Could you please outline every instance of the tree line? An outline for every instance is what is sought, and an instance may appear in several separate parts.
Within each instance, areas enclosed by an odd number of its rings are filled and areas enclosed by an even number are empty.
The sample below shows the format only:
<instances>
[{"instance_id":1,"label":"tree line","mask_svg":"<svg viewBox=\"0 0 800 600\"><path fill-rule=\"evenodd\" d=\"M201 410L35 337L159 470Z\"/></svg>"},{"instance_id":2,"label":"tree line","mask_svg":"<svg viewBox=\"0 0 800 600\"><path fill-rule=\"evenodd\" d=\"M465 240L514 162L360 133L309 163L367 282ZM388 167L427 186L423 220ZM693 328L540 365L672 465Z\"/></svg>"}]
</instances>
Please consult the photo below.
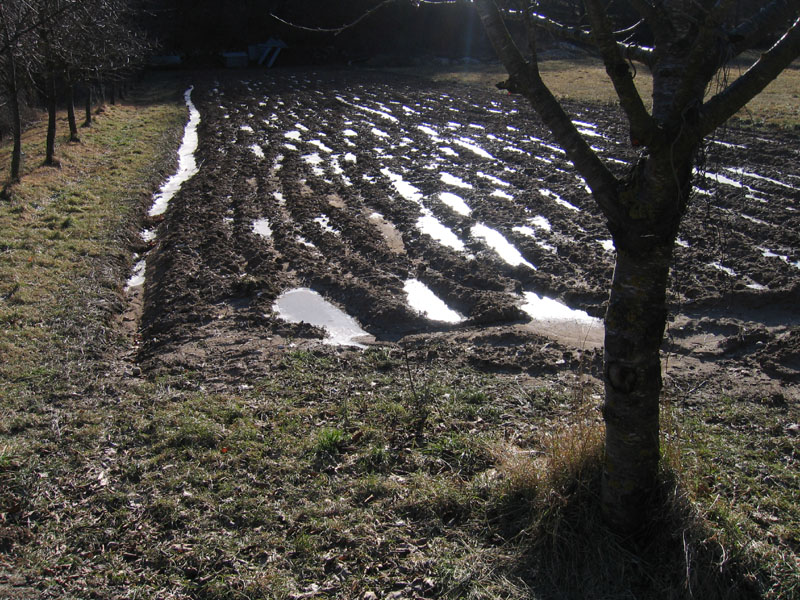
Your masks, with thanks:
<instances>
[{"instance_id":1,"label":"tree line","mask_svg":"<svg viewBox=\"0 0 800 600\"><path fill-rule=\"evenodd\" d=\"M61 98L66 100L71 141L78 141L79 135L75 107L76 90L80 90L85 101L86 125L90 125L94 91L124 80L140 63L147 45L143 37L134 26L135 6L132 0L3 0L0 4L0 105L13 140L8 186L19 180L22 166L21 138L24 112L31 104L44 104L48 117L45 159L45 165L55 165L56 112Z\"/></svg>"}]
</instances>

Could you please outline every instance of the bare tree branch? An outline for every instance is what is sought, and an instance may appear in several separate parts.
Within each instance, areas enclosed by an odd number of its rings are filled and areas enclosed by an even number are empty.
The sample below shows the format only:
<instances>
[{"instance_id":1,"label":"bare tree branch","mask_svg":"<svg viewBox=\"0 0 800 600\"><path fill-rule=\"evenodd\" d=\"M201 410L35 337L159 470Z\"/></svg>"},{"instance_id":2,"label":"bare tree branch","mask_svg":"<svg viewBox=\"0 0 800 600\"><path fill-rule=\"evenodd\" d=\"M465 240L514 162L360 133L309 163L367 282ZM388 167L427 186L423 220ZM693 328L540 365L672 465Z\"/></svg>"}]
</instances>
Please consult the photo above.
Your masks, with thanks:
<instances>
[{"instance_id":1,"label":"bare tree branch","mask_svg":"<svg viewBox=\"0 0 800 600\"><path fill-rule=\"evenodd\" d=\"M734 56L742 53L755 45L771 31L798 16L800 9L799 3L795 0L774 0L765 6L753 17L738 27L728 35L732 43Z\"/></svg>"},{"instance_id":2,"label":"bare tree branch","mask_svg":"<svg viewBox=\"0 0 800 600\"><path fill-rule=\"evenodd\" d=\"M800 55L800 17L777 43L767 52L746 72L724 90L705 103L701 110L702 136L708 135L742 108L759 93Z\"/></svg>"},{"instance_id":3,"label":"bare tree branch","mask_svg":"<svg viewBox=\"0 0 800 600\"><path fill-rule=\"evenodd\" d=\"M365 12L352 22L343 26L332 28L308 27L287 21L271 12L269 16L284 24L293 28L305 31L319 33L331 33L337 35L359 24L359 23L384 7L395 2L397 0L384 0L379 4ZM427 2L426 3L437 4L440 2Z\"/></svg>"},{"instance_id":4,"label":"bare tree branch","mask_svg":"<svg viewBox=\"0 0 800 600\"><path fill-rule=\"evenodd\" d=\"M670 36L674 35L674 30L671 21L660 3L654 5L647 0L629 0L632 6L642 17L648 24L656 36Z\"/></svg>"},{"instance_id":5,"label":"bare tree branch","mask_svg":"<svg viewBox=\"0 0 800 600\"><path fill-rule=\"evenodd\" d=\"M605 10L598 0L585 0L584 4L592 24L594 40L601 53L607 71L630 123L632 137L644 145L648 145L655 128L652 117L648 112L635 86L629 63L624 58L616 41L613 37L613 28Z\"/></svg>"},{"instance_id":6,"label":"bare tree branch","mask_svg":"<svg viewBox=\"0 0 800 600\"><path fill-rule=\"evenodd\" d=\"M75 1L68 2L60 7L55 11L43 17L42 16L28 25L14 32L14 35L8 37L0 48L0 54L4 53L9 47L15 45L22 37L40 28L44 25L53 20L62 14L77 7L78 3Z\"/></svg>"},{"instance_id":7,"label":"bare tree branch","mask_svg":"<svg viewBox=\"0 0 800 600\"><path fill-rule=\"evenodd\" d=\"M673 111L676 115L681 113L690 99L696 96L698 87L704 87L718 69L724 65L731 57L726 53L727 48L722 47L722 26L726 16L737 0L719 0L711 10L706 11L705 19L700 24L690 53L686 60L686 67L684 71L680 88L675 95L673 103Z\"/></svg>"},{"instance_id":8,"label":"bare tree branch","mask_svg":"<svg viewBox=\"0 0 800 600\"><path fill-rule=\"evenodd\" d=\"M545 15L533 12L529 14L534 24L548 31L561 38L574 41L585 44L594 45L594 40L591 32L582 29L578 27L571 27L558 22ZM653 54L651 49L635 44L620 42L614 42L617 44L619 51L626 59L638 61L649 66L652 64Z\"/></svg>"},{"instance_id":9,"label":"bare tree branch","mask_svg":"<svg viewBox=\"0 0 800 600\"><path fill-rule=\"evenodd\" d=\"M522 93L531 103L541 118L546 123L561 146L594 193L595 198L601 208L610 218L616 215L617 210L611 199L616 196L618 185L617 180L586 142L552 93L541 79L535 54L530 63L526 61L507 29L500 12L494 0L476 0L476 7L498 55L508 71L510 76L518 85Z\"/></svg>"}]
</instances>

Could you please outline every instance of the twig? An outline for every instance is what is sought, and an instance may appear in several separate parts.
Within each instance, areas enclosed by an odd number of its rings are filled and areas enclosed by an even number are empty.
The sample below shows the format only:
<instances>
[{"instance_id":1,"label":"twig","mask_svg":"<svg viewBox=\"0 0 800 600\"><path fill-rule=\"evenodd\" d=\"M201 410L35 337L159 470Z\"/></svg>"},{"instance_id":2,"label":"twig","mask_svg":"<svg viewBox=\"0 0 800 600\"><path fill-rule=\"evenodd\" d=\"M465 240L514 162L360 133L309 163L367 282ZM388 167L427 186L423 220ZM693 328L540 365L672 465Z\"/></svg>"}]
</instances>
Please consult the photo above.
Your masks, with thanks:
<instances>
[{"instance_id":1,"label":"twig","mask_svg":"<svg viewBox=\"0 0 800 600\"><path fill-rule=\"evenodd\" d=\"M363 20L386 5L393 3L397 0L384 0L383 2L362 14L354 21L346 25L334 28L313 27L309 27L290 22L280 17L273 13L269 13L271 17L284 24L293 28L311 32L324 33L334 33L334 35L338 35L344 31L355 26Z\"/></svg>"},{"instance_id":2,"label":"twig","mask_svg":"<svg viewBox=\"0 0 800 600\"><path fill-rule=\"evenodd\" d=\"M413 376L410 367L410 363L407 348L403 347L403 350L407 375L412 393L416 404L419 405L419 399L414 382Z\"/></svg>"}]
</instances>

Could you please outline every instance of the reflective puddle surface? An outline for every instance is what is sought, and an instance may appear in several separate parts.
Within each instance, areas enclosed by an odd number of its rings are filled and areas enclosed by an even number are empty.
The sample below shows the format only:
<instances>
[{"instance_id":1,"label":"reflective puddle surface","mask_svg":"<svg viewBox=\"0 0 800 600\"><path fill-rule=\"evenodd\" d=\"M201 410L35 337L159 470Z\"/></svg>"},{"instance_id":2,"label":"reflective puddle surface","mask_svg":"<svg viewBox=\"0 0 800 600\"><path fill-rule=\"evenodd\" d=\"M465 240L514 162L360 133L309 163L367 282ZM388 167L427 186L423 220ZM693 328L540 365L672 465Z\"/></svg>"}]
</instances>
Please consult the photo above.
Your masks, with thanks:
<instances>
[{"instance_id":1,"label":"reflective puddle surface","mask_svg":"<svg viewBox=\"0 0 800 600\"><path fill-rule=\"evenodd\" d=\"M273 308L280 318L292 323L305 322L325 329L328 335L323 343L335 345L348 345L362 348L366 347L357 340L372 337L358 325L356 320L326 300L318 293L308 288L297 288L283 293L277 299Z\"/></svg>"}]
</instances>

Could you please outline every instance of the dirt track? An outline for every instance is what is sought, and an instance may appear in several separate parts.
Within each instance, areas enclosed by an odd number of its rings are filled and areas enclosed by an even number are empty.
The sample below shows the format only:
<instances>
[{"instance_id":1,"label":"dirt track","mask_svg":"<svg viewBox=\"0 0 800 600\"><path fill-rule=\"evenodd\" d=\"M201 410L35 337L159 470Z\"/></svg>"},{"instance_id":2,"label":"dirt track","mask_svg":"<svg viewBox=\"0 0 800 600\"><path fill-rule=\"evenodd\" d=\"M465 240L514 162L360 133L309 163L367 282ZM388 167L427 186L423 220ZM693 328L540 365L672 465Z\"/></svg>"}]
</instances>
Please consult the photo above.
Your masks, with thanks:
<instances>
[{"instance_id":1,"label":"dirt track","mask_svg":"<svg viewBox=\"0 0 800 600\"><path fill-rule=\"evenodd\" d=\"M448 357L487 369L541 375L601 364L596 331L575 340L536 324L519 308L523 291L550 296L602 318L614 260L607 230L582 182L523 99L476 88L441 86L419 79L377 73L272 71L227 74L225 80L197 82L192 97L201 114L197 160L201 170L171 202L148 261L140 359L147 369L194 369L211 381L229 382L266 373L275 354L290 345L318 345L322 330L280 321L271 309L281 291L301 286L311 287L352 315L377 340L422 348L433 340L446 342ZM672 311L666 344L668 380L687 390L713 377L718 385L754 386L754 392L796 396L800 370L800 161L797 136L784 131L730 127L708 144L693 203L679 235L669 299ZM616 172L624 173L636 158L616 107L567 105L572 116ZM429 320L408 306L403 282L415 277L466 319L456 326ZM483 225L502 234L529 264L511 265L482 239ZM455 235L451 248L422 231L435 217ZM252 223L266 218L271 235L258 235Z\"/></svg>"}]
</instances>

